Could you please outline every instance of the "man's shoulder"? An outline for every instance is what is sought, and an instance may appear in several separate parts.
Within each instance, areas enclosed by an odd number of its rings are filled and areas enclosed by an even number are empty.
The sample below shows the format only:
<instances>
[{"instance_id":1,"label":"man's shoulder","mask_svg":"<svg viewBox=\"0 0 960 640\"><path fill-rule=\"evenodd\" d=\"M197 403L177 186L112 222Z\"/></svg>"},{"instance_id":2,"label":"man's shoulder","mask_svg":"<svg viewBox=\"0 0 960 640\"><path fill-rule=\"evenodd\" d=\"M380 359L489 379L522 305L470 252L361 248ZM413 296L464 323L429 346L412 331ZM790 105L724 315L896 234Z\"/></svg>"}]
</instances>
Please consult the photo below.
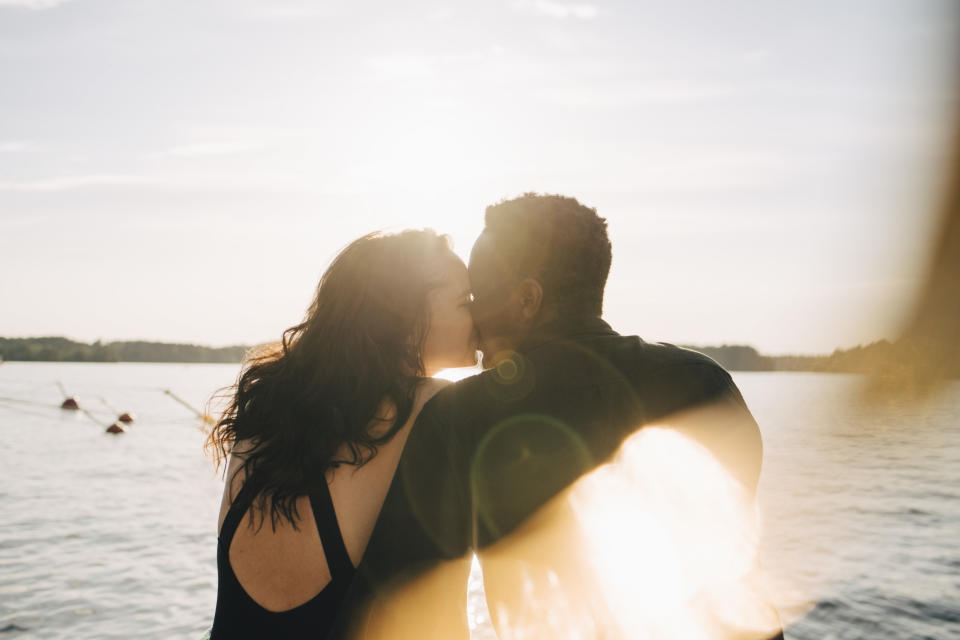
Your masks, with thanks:
<instances>
[{"instance_id":1,"label":"man's shoulder","mask_svg":"<svg viewBox=\"0 0 960 640\"><path fill-rule=\"evenodd\" d=\"M728 377L729 375L723 367L705 354L666 342L648 342L635 335L612 334L590 341L590 347L608 361L614 364L619 368L643 376L668 376L676 374Z\"/></svg>"},{"instance_id":2,"label":"man's shoulder","mask_svg":"<svg viewBox=\"0 0 960 640\"><path fill-rule=\"evenodd\" d=\"M568 341L542 347L519 358L529 360L517 363L516 378L510 386L497 369L489 369L440 388L425 406L422 413L423 421L464 423L482 419L500 410L524 411L524 401L504 403L500 396L510 391L523 391L523 376L531 377L531 396L549 396L550 390L577 390L589 387L601 389L600 393L626 393L635 395L651 408L660 407L664 410L694 405L735 389L729 373L714 360L699 352L664 342L647 342L636 336L615 335L573 344Z\"/></svg>"},{"instance_id":3,"label":"man's shoulder","mask_svg":"<svg viewBox=\"0 0 960 640\"><path fill-rule=\"evenodd\" d=\"M458 380L442 389L438 396L438 405L443 406L451 406L461 404L479 395L485 386L489 384L491 377L495 376L496 372L494 369L484 369L470 376Z\"/></svg>"},{"instance_id":4,"label":"man's shoulder","mask_svg":"<svg viewBox=\"0 0 960 640\"><path fill-rule=\"evenodd\" d=\"M680 375L698 377L729 379L729 373L718 363L708 356L695 350L665 342L641 342L642 344L637 353L635 359L639 367L650 375L668 377L675 374Z\"/></svg>"},{"instance_id":5,"label":"man's shoulder","mask_svg":"<svg viewBox=\"0 0 960 640\"><path fill-rule=\"evenodd\" d=\"M653 372L667 373L673 368L690 368L705 374L729 376L726 370L718 363L707 355L691 349L664 342L648 343L644 341L639 359Z\"/></svg>"},{"instance_id":6,"label":"man's shoulder","mask_svg":"<svg viewBox=\"0 0 960 640\"><path fill-rule=\"evenodd\" d=\"M436 389L424 407L421 415L428 419L437 416L450 413L456 410L461 410L464 404L470 402L472 398L476 398L483 384L481 380L482 376L489 375L489 371L484 371L454 382L444 381L436 385Z\"/></svg>"},{"instance_id":7,"label":"man's shoulder","mask_svg":"<svg viewBox=\"0 0 960 640\"><path fill-rule=\"evenodd\" d=\"M746 410L746 405L729 372L711 358L699 352L667 343L647 344L645 362L642 366L643 372L639 380L652 414L666 415L687 408L691 408L724 399L732 401Z\"/></svg>"},{"instance_id":8,"label":"man's shoulder","mask_svg":"<svg viewBox=\"0 0 960 640\"><path fill-rule=\"evenodd\" d=\"M629 382L635 393L652 415L661 415L709 402L721 396L740 397L730 374L720 365L705 354L664 342L647 342L635 336L619 336L610 339L603 349L606 357Z\"/></svg>"},{"instance_id":9,"label":"man's shoulder","mask_svg":"<svg viewBox=\"0 0 960 640\"><path fill-rule=\"evenodd\" d=\"M569 363L575 370L568 373L584 374L583 368L589 368L594 363L603 368L608 368L611 364L622 370L643 378L668 378L676 376L729 381L731 376L721 365L707 355L691 349L664 342L647 342L637 336L629 335L605 336L602 342L589 345L587 349L579 348L571 349L568 342L558 343L555 348L540 349L527 355L519 354L519 358L527 360L534 366L552 365L553 369L546 375L537 376L544 382L550 383L555 378L565 378L561 360L565 357L577 361ZM487 395L490 387L498 381L499 372L495 369L488 369L453 383L443 383L427 405L434 410L450 410L463 407Z\"/></svg>"}]
</instances>

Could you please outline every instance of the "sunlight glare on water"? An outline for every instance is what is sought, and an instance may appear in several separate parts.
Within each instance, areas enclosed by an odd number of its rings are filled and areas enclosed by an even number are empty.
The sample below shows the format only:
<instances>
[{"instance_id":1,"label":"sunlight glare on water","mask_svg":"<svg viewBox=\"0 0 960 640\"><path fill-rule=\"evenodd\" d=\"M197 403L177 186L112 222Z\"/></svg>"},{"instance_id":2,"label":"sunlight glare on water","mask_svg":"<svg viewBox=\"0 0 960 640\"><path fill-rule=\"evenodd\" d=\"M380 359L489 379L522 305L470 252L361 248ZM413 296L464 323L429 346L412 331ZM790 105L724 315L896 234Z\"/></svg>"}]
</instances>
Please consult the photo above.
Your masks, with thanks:
<instances>
[{"instance_id":1,"label":"sunlight glare on water","mask_svg":"<svg viewBox=\"0 0 960 640\"><path fill-rule=\"evenodd\" d=\"M733 627L774 630L777 622L769 617L769 606L761 594L749 592L743 583L756 568L759 541L754 502L703 446L670 429L650 426L631 437L622 447L615 461L596 470L578 482L571 495L578 520L586 533L588 553L621 637L654 637L693 638L718 636L719 621L735 612L736 619L726 621Z\"/></svg>"},{"instance_id":2,"label":"sunlight glare on water","mask_svg":"<svg viewBox=\"0 0 960 640\"><path fill-rule=\"evenodd\" d=\"M238 365L7 363L0 367L0 581L0 627L4 638L200 638L211 624L216 593L216 523L222 483L202 451L203 436L197 416L162 393L167 387L198 409L217 388L232 383L238 371ZM926 405L863 407L850 403L860 378L846 375L759 373L734 375L764 434L764 466L760 484L760 557L771 594L792 640L960 637L960 469L960 384L952 383ZM701 534L743 536L748 550L752 524L741 529L723 524L733 512L710 504L688 528L677 528L674 514L689 511L677 501L663 501L649 487L688 475L698 453L676 451L676 443L662 442L663 457L626 447L624 457L636 461L633 475L600 469L568 505L580 541L590 548L608 582L599 590L627 624L672 594L685 593L712 574L733 573L743 558L684 559L681 550L696 550ZM98 398L138 416L128 433L111 437L85 415L59 410L58 381L102 422L116 417ZM484 603L480 573L475 571L470 581L468 612L475 640L495 638ZM689 499L722 495L722 483L713 485L706 470L690 488ZM643 508L623 502L606 487L633 486ZM557 587L565 576L531 573L537 588ZM617 510L630 514L623 529L609 530ZM583 503L593 482L601 497ZM643 577L647 574L660 576L656 590ZM692 565L696 571L677 576L676 567Z\"/></svg>"}]
</instances>

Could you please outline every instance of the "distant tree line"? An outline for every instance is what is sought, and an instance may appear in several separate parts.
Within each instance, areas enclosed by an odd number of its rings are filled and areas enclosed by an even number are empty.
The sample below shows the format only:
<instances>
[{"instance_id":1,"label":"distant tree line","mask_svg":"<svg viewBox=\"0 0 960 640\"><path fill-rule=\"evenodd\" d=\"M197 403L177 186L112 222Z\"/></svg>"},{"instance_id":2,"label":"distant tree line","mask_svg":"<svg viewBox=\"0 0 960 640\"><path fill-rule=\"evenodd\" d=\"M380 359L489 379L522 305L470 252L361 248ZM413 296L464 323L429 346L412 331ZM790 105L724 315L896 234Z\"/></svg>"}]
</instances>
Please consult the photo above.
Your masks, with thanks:
<instances>
[{"instance_id":1,"label":"distant tree line","mask_svg":"<svg viewBox=\"0 0 960 640\"><path fill-rule=\"evenodd\" d=\"M180 344L140 341L125 341L104 343L99 340L91 344L75 341L62 337L10 338L0 338L0 357L9 361L59 361L82 362L167 362L190 363L239 363L247 350L247 346L232 346L215 348L190 344Z\"/></svg>"},{"instance_id":2,"label":"distant tree line","mask_svg":"<svg viewBox=\"0 0 960 640\"><path fill-rule=\"evenodd\" d=\"M687 347L708 355L730 371L795 371L864 374L882 372L888 375L904 373L897 370L899 366L910 367L907 363L916 362L916 358L910 357L922 347L908 341L891 342L887 340L881 340L870 344L849 349L838 349L829 355L792 355L770 356L760 354L754 347L738 345L727 345L716 347ZM947 372L947 377L960 378L960 361L955 361Z\"/></svg>"},{"instance_id":3,"label":"distant tree line","mask_svg":"<svg viewBox=\"0 0 960 640\"><path fill-rule=\"evenodd\" d=\"M89 344L60 337L0 338L0 358L11 361L133 362L224 363L240 363L250 347L241 345L215 348L197 345L139 341L127 341L103 343L99 341ZM753 347L741 345L707 346L688 346L707 355L731 371L798 371L844 373L872 373L877 371L896 372L897 363L913 361L908 356L916 347L908 343L882 340L866 345L844 350L839 349L828 355L792 355L770 356L761 354ZM960 378L960 362L954 362L948 377Z\"/></svg>"}]
</instances>

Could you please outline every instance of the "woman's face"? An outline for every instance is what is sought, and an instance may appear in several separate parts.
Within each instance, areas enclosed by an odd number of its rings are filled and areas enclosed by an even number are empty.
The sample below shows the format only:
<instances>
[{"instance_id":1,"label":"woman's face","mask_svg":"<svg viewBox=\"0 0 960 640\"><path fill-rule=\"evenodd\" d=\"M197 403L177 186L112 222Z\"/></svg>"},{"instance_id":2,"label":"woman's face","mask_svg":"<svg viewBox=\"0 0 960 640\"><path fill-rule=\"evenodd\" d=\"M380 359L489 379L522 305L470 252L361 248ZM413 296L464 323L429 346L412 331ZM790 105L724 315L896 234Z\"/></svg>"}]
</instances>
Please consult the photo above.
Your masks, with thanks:
<instances>
[{"instance_id":1,"label":"woman's face","mask_svg":"<svg viewBox=\"0 0 960 640\"><path fill-rule=\"evenodd\" d=\"M450 253L448 259L442 261L439 277L440 284L432 290L428 296L429 329L422 348L422 358L427 375L430 376L443 369L476 365L478 340L470 309L471 299L470 286L466 267L458 257Z\"/></svg>"}]
</instances>

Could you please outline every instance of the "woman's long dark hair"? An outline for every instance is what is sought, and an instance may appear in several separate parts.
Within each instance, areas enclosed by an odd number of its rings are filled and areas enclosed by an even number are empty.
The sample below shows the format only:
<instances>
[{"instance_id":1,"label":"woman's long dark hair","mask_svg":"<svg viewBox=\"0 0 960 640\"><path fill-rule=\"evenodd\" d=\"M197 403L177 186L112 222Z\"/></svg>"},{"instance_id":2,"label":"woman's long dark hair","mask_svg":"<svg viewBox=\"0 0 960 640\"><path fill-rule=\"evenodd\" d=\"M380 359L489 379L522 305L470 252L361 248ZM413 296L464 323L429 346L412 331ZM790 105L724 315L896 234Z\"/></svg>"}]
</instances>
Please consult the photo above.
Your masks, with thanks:
<instances>
[{"instance_id":1,"label":"woman's long dark hair","mask_svg":"<svg viewBox=\"0 0 960 640\"><path fill-rule=\"evenodd\" d=\"M439 277L444 259L451 259L448 239L428 229L388 235L376 233L359 238L343 250L322 276L315 297L303 322L284 331L281 341L249 356L236 384L220 391L217 396L229 399L228 406L207 437L205 448L212 452L218 467L240 441L246 445L242 467L246 481L259 489L254 504L262 518L268 511L273 529L285 518L296 528L296 500L325 482L325 471L340 464L362 465L376 454L377 446L388 441L411 416L417 383L425 375L420 350L428 330L427 296ZM336 451L345 444L350 453L347 459L336 459ZM389 415L382 415L384 399L391 405ZM379 420L388 428L370 430Z\"/></svg>"}]
</instances>

